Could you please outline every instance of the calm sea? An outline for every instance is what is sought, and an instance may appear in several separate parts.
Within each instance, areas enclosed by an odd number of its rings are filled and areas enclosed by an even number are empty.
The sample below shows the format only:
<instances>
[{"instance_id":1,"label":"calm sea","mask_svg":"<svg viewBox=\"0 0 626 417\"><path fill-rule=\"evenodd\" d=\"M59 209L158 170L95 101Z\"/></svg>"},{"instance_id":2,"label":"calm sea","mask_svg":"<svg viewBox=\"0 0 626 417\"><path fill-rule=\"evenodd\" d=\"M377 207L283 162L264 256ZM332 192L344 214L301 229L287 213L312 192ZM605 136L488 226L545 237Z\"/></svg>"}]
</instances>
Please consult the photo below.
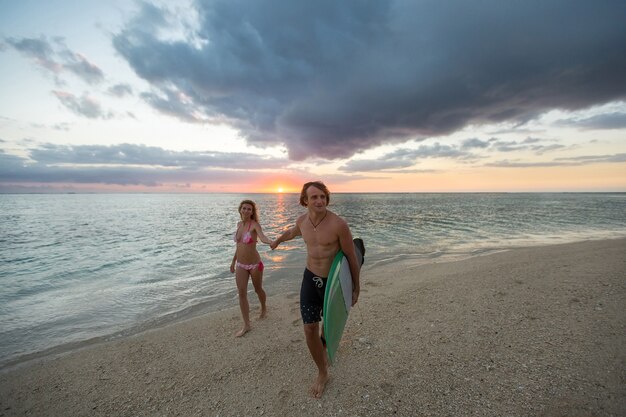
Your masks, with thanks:
<instances>
[{"instance_id":1,"label":"calm sea","mask_svg":"<svg viewBox=\"0 0 626 417\"><path fill-rule=\"evenodd\" d=\"M161 194L70 194L66 195L0 195L0 366L41 352L73 347L87 340L114 338L165 322L236 305L236 288L229 267L234 251L232 236L238 218L237 205L243 198L252 198L259 204L262 227L271 239L293 223L303 211L296 194ZM504 194L332 194L330 208L349 222L354 236L363 237L367 248L365 271L375 265L382 266L399 258L410 258L417 262L472 256L510 248L626 236L626 193ZM264 283L269 294L298 291L305 255L303 241L297 238L273 252L260 243L259 250L266 265Z\"/></svg>"}]
</instances>

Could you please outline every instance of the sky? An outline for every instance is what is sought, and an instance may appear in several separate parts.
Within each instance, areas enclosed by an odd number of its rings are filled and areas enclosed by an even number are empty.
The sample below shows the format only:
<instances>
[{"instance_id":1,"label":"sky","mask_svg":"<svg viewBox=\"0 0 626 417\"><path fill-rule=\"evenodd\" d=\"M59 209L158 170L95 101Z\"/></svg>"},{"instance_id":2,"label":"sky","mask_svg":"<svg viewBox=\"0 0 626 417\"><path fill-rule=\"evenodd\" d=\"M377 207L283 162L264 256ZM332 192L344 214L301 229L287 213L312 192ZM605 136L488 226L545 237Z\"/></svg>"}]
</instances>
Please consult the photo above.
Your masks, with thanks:
<instances>
[{"instance_id":1,"label":"sky","mask_svg":"<svg viewBox=\"0 0 626 417\"><path fill-rule=\"evenodd\" d=\"M181 1L0 0L0 192L297 192L305 181L323 180L333 192L479 192L626 191L626 4L623 0L477 1L392 0L382 1L185 0Z\"/></svg>"}]
</instances>

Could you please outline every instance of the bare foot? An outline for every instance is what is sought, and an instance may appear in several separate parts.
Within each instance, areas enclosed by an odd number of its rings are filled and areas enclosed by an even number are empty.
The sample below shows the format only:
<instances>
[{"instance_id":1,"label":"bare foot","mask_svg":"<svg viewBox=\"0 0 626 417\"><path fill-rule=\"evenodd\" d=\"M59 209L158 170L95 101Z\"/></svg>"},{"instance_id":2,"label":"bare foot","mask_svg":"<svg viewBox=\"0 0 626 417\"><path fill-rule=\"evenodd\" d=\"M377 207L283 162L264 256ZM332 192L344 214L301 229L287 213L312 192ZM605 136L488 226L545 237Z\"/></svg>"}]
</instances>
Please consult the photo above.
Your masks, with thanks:
<instances>
[{"instance_id":1,"label":"bare foot","mask_svg":"<svg viewBox=\"0 0 626 417\"><path fill-rule=\"evenodd\" d=\"M267 309L262 309L260 314L259 319L265 319L267 316Z\"/></svg>"},{"instance_id":2,"label":"bare foot","mask_svg":"<svg viewBox=\"0 0 626 417\"><path fill-rule=\"evenodd\" d=\"M244 326L242 329L235 334L235 337L241 337L245 335L245 334L251 330L251 327L249 326Z\"/></svg>"},{"instance_id":3,"label":"bare foot","mask_svg":"<svg viewBox=\"0 0 626 417\"><path fill-rule=\"evenodd\" d=\"M327 373L324 374L319 374L314 383L310 389L311 395L315 398L321 398L327 384L331 376Z\"/></svg>"}]
</instances>

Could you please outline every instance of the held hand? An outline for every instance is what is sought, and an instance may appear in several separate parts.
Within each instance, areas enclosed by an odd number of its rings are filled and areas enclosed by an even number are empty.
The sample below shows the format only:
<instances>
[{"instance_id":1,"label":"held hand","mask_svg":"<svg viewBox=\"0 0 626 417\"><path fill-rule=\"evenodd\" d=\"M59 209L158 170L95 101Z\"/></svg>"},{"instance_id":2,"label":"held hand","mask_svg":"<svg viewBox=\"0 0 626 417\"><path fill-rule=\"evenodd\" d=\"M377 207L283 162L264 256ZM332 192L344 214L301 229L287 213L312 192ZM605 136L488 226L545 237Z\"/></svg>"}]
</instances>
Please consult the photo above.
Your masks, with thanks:
<instances>
[{"instance_id":1,"label":"held hand","mask_svg":"<svg viewBox=\"0 0 626 417\"><path fill-rule=\"evenodd\" d=\"M230 270L231 273L234 273L235 271L235 263L233 263L235 262L231 263Z\"/></svg>"},{"instance_id":2,"label":"held hand","mask_svg":"<svg viewBox=\"0 0 626 417\"><path fill-rule=\"evenodd\" d=\"M273 251L278 245L278 241L276 240L272 240L270 244L270 247Z\"/></svg>"}]
</instances>

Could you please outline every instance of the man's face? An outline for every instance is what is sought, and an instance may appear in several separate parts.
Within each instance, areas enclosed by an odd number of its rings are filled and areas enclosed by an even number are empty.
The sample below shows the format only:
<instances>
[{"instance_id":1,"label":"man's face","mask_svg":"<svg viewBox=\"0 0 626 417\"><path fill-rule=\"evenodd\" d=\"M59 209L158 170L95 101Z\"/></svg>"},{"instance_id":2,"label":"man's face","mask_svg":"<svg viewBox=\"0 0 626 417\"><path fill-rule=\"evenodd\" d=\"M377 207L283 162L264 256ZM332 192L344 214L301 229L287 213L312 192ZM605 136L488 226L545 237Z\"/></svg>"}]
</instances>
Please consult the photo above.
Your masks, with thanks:
<instances>
[{"instance_id":1,"label":"man's face","mask_svg":"<svg viewBox=\"0 0 626 417\"><path fill-rule=\"evenodd\" d=\"M327 204L327 200L326 196L324 192L318 188L314 186L310 186L306 191L307 197L307 206L316 209L320 209L325 208Z\"/></svg>"}]
</instances>

